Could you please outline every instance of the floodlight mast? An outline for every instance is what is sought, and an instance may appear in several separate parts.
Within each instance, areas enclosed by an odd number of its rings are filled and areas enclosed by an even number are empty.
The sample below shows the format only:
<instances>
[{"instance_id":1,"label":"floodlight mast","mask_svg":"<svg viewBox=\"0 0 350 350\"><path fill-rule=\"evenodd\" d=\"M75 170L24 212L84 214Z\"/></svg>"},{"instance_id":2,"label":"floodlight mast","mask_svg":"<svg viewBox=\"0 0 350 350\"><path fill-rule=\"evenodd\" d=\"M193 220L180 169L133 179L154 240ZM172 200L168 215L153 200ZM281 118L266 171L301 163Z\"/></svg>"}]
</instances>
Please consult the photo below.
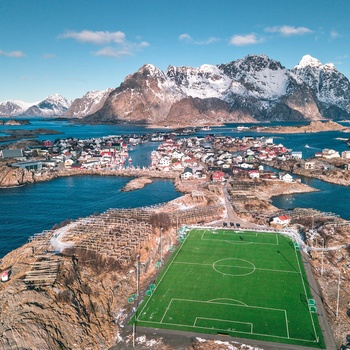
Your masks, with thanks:
<instances>
[{"instance_id":1,"label":"floodlight mast","mask_svg":"<svg viewBox=\"0 0 350 350\"><path fill-rule=\"evenodd\" d=\"M336 318L338 318L339 312L339 302L340 286L340 270L338 270L338 281L337 296L336 314Z\"/></svg>"}]
</instances>

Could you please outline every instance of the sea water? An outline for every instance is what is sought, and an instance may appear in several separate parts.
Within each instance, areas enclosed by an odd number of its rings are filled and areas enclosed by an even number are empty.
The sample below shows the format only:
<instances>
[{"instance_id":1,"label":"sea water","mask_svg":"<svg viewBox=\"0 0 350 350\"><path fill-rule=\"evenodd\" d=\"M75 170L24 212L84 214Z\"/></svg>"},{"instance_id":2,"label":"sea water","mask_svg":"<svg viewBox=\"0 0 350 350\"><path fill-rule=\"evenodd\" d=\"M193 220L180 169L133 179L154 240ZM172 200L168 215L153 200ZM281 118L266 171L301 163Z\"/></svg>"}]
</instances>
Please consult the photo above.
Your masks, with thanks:
<instances>
[{"instance_id":1,"label":"sea water","mask_svg":"<svg viewBox=\"0 0 350 350\"><path fill-rule=\"evenodd\" d=\"M26 243L29 237L44 230L51 229L55 224L59 224L66 220L73 220L97 213L101 213L111 208L132 208L159 204L172 200L182 195L175 190L173 182L169 180L155 180L141 189L129 192L122 192L121 189L131 178L112 176L73 176L60 178L45 182L41 182L20 187L0 190L0 258L12 250Z\"/></svg>"},{"instance_id":2,"label":"sea water","mask_svg":"<svg viewBox=\"0 0 350 350\"><path fill-rule=\"evenodd\" d=\"M95 212L102 212L110 208L130 208L156 204L171 200L181 195L174 188L173 182L168 180L156 180L151 184L140 190L126 193L119 191L130 178L87 176L79 176L58 179L47 182L34 184L16 188L0 190L0 258L10 251L25 243L29 237L67 219L75 219L93 214ZM349 133L345 133L337 131L311 134L266 134L262 132L249 131L239 132L235 129L239 124L229 124L222 127L212 127L210 131L199 131L195 134L203 137L207 134L226 135L234 137L253 136L274 136L274 143L280 143L293 150L303 152L303 158L311 157L314 153L326 148L332 148L340 152L348 148L343 140L350 137ZM285 195L273 198L273 204L278 207L286 209L296 207L304 207L317 209L327 212L333 212L350 221L348 206L350 198L350 188L327 183L314 179L303 178L302 181L321 190L316 193ZM15 126L0 126L0 132L10 129L30 129L43 128L61 131L63 135L44 135L37 137L41 140L70 137L86 138L99 137L110 135L147 134L165 129L148 129L143 126L129 125L78 125L65 121L56 121L48 119L30 119L31 125ZM151 151L157 148L159 143L146 143L135 147L130 153L133 160L133 166L147 166L151 163L150 156ZM284 123L281 125L300 125L306 123Z\"/></svg>"}]
</instances>

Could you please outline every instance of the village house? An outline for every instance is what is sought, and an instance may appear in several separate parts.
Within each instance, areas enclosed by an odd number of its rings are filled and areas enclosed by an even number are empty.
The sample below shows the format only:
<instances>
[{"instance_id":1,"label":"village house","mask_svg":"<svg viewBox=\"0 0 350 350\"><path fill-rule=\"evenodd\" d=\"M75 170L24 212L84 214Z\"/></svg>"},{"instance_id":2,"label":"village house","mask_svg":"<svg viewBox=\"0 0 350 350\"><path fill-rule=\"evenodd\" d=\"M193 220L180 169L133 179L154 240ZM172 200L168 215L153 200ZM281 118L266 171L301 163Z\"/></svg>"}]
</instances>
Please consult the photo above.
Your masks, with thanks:
<instances>
[{"instance_id":1,"label":"village house","mask_svg":"<svg viewBox=\"0 0 350 350\"><path fill-rule=\"evenodd\" d=\"M339 152L332 149L327 149L327 148L322 150L322 157L326 159L340 158L340 156Z\"/></svg>"},{"instance_id":2,"label":"village house","mask_svg":"<svg viewBox=\"0 0 350 350\"><path fill-rule=\"evenodd\" d=\"M21 149L15 149L11 150L5 149L4 150L0 150L0 157L4 159L16 159L20 161L24 160L26 159L23 153L23 150Z\"/></svg>"},{"instance_id":3,"label":"village house","mask_svg":"<svg viewBox=\"0 0 350 350\"><path fill-rule=\"evenodd\" d=\"M291 219L289 215L279 215L281 216L274 217L271 222L270 224L274 226L285 227L290 224Z\"/></svg>"},{"instance_id":4,"label":"village house","mask_svg":"<svg viewBox=\"0 0 350 350\"><path fill-rule=\"evenodd\" d=\"M260 176L260 174L258 170L252 170L248 171L248 174L250 178L254 179L254 178L258 179Z\"/></svg>"},{"instance_id":5,"label":"village house","mask_svg":"<svg viewBox=\"0 0 350 350\"><path fill-rule=\"evenodd\" d=\"M294 159L298 159L298 160L302 159L302 151L292 151L291 153L291 157Z\"/></svg>"},{"instance_id":6,"label":"village house","mask_svg":"<svg viewBox=\"0 0 350 350\"><path fill-rule=\"evenodd\" d=\"M183 172L182 172L180 176L181 180L187 180L193 178L193 171L190 167L186 167Z\"/></svg>"},{"instance_id":7,"label":"village house","mask_svg":"<svg viewBox=\"0 0 350 350\"><path fill-rule=\"evenodd\" d=\"M212 181L215 182L221 182L225 181L224 175L225 176L224 172L220 171L215 171L212 175Z\"/></svg>"},{"instance_id":8,"label":"village house","mask_svg":"<svg viewBox=\"0 0 350 350\"><path fill-rule=\"evenodd\" d=\"M343 151L341 155L342 158L345 159L350 159L350 151Z\"/></svg>"},{"instance_id":9,"label":"village house","mask_svg":"<svg viewBox=\"0 0 350 350\"><path fill-rule=\"evenodd\" d=\"M304 168L310 170L311 170L315 168L315 162L310 161L306 161L304 164Z\"/></svg>"},{"instance_id":10,"label":"village house","mask_svg":"<svg viewBox=\"0 0 350 350\"><path fill-rule=\"evenodd\" d=\"M289 174L284 172L280 172L279 175L279 179L285 182L289 183L293 182L293 177Z\"/></svg>"}]
</instances>

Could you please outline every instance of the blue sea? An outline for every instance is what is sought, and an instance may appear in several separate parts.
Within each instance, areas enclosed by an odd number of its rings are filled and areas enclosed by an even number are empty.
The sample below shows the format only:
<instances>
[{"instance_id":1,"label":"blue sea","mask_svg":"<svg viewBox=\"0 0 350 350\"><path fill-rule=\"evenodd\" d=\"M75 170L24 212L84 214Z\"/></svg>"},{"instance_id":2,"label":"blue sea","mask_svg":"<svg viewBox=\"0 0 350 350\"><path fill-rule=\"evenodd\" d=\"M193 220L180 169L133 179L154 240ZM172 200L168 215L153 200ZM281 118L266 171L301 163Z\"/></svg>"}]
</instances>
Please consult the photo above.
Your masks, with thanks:
<instances>
[{"instance_id":1,"label":"blue sea","mask_svg":"<svg viewBox=\"0 0 350 350\"><path fill-rule=\"evenodd\" d=\"M129 192L119 191L131 178L88 176L78 176L56 179L48 182L38 183L21 187L0 190L0 258L9 252L25 243L31 235L52 227L67 219L74 219L105 211L110 208L131 208L152 205L165 202L176 198L182 195L175 190L172 180L156 180L151 184L140 190ZM350 200L350 188L322 182L318 180L303 178L302 181L321 191L313 193L280 196L273 199L273 204L280 208L307 207L335 213L350 221L350 214L348 210L348 204ZM67 121L56 121L45 119L30 119L31 124L23 126L0 126L0 134L9 129L33 129L40 128L53 129L65 133L61 135L48 135L37 137L42 140L68 137L89 138L111 135L146 134L157 131L171 131L162 129L148 129L143 126L127 125L78 125L72 124ZM314 134L275 135L274 141L294 150L302 151L304 159L325 148L332 148L341 152L348 149L344 140L350 137L349 133L337 132L326 132ZM147 166L151 163L150 155L151 151L157 148L159 143L150 143L135 146L131 154L134 166ZM195 134L203 136L208 133L241 137L246 136L273 136L251 131L237 132L234 128L239 124L230 124L223 127L213 127L211 131L199 131ZM297 125L303 123L288 123L288 125Z\"/></svg>"}]
</instances>

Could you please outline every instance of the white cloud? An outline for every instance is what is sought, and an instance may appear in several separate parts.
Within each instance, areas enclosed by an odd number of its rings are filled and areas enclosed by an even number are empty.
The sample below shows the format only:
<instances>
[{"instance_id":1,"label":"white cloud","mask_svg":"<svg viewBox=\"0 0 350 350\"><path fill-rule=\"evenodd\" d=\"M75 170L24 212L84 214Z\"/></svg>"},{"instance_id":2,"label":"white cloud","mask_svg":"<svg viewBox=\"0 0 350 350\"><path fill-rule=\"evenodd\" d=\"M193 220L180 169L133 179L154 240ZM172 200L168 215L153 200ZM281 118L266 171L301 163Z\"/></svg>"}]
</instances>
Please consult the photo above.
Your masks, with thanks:
<instances>
[{"instance_id":1,"label":"white cloud","mask_svg":"<svg viewBox=\"0 0 350 350\"><path fill-rule=\"evenodd\" d=\"M260 43L261 41L262 43L262 39L259 39L256 34L248 34L246 35L236 35L232 36L229 42L230 45L239 46L251 45Z\"/></svg>"},{"instance_id":2,"label":"white cloud","mask_svg":"<svg viewBox=\"0 0 350 350\"><path fill-rule=\"evenodd\" d=\"M143 41L139 44L137 45L140 47L147 47L151 45L147 42Z\"/></svg>"},{"instance_id":3,"label":"white cloud","mask_svg":"<svg viewBox=\"0 0 350 350\"><path fill-rule=\"evenodd\" d=\"M330 32L330 35L331 39L335 39L339 37L340 37L340 35L337 31L333 30Z\"/></svg>"},{"instance_id":4,"label":"white cloud","mask_svg":"<svg viewBox=\"0 0 350 350\"><path fill-rule=\"evenodd\" d=\"M276 26L264 28L266 32L275 33L279 33L284 36L288 36L301 35L308 34L314 32L310 29L305 27L296 27L286 25L282 26Z\"/></svg>"},{"instance_id":5,"label":"white cloud","mask_svg":"<svg viewBox=\"0 0 350 350\"><path fill-rule=\"evenodd\" d=\"M25 57L25 54L21 51L8 51L8 52L0 50L0 56L12 57L16 58L20 58Z\"/></svg>"},{"instance_id":6,"label":"white cloud","mask_svg":"<svg viewBox=\"0 0 350 350\"><path fill-rule=\"evenodd\" d=\"M126 40L126 34L120 31L115 32L103 31L96 31L84 30L80 32L72 31L68 31L58 37L64 39L73 39L79 42L92 44L97 45L109 45L104 47L97 51L91 53L96 56L101 56L119 58L126 56L130 56L143 48L150 46L148 42L144 41L138 42L130 42ZM141 40L141 36L136 39Z\"/></svg>"},{"instance_id":7,"label":"white cloud","mask_svg":"<svg viewBox=\"0 0 350 350\"><path fill-rule=\"evenodd\" d=\"M96 31L84 30L80 32L72 31L68 31L58 37L65 39L70 38L80 42L89 43L100 45L104 45L110 43L114 43L121 44L125 42L126 34L120 31L115 32L103 31Z\"/></svg>"},{"instance_id":8,"label":"white cloud","mask_svg":"<svg viewBox=\"0 0 350 350\"><path fill-rule=\"evenodd\" d=\"M220 39L215 37L210 37L207 39L202 41L194 40L189 34L185 33L183 34L181 34L178 39L187 43L197 45L207 45L220 41Z\"/></svg>"},{"instance_id":9,"label":"white cloud","mask_svg":"<svg viewBox=\"0 0 350 350\"><path fill-rule=\"evenodd\" d=\"M182 33L179 37L179 40L182 41L190 42L194 41L192 37L189 34L185 33L183 35Z\"/></svg>"}]
</instances>

